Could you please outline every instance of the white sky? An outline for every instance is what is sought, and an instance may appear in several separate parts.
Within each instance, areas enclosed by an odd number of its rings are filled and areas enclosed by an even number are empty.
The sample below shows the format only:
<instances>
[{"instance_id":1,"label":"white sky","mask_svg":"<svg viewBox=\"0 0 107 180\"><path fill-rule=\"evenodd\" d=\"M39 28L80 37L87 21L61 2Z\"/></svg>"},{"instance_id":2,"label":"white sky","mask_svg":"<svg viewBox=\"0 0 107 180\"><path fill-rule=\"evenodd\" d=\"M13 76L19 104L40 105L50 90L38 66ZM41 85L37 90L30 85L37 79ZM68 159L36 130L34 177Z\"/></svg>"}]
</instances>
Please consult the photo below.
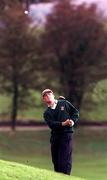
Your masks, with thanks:
<instances>
[{"instance_id":1,"label":"white sky","mask_svg":"<svg viewBox=\"0 0 107 180\"><path fill-rule=\"evenodd\" d=\"M30 7L30 14L33 18L33 19L37 18L38 19L42 22L46 21L45 20L45 15L51 12L51 9L53 5L51 4L53 3L37 3L39 4L34 5L36 4L32 4ZM84 2L89 4L91 3L95 3L97 4L99 9L100 9L105 13L103 14L107 15L107 0L74 0L75 3L80 4Z\"/></svg>"}]
</instances>

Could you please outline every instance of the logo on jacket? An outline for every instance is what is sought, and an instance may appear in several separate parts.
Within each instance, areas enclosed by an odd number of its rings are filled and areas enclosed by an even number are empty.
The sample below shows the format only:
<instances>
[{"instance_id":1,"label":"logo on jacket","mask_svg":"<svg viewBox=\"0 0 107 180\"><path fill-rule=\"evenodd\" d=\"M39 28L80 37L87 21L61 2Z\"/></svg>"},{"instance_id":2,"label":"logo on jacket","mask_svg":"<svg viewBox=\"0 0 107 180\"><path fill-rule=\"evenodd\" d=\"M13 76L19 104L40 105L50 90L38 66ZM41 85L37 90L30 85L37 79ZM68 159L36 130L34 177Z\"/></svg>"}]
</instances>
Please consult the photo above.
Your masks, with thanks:
<instances>
[{"instance_id":1,"label":"logo on jacket","mask_svg":"<svg viewBox=\"0 0 107 180\"><path fill-rule=\"evenodd\" d=\"M61 111L64 111L64 106L61 106Z\"/></svg>"}]
</instances>

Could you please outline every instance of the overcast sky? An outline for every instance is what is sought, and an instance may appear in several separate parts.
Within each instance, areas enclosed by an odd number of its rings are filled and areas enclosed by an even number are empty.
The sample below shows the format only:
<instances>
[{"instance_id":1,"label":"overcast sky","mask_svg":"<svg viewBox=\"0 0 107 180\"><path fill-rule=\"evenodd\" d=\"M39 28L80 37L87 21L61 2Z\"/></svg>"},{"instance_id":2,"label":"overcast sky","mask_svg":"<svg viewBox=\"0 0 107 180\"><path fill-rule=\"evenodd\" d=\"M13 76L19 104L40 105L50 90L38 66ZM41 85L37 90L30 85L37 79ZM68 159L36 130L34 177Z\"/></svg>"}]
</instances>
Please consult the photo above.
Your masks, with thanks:
<instances>
[{"instance_id":1,"label":"overcast sky","mask_svg":"<svg viewBox=\"0 0 107 180\"><path fill-rule=\"evenodd\" d=\"M45 15L49 13L50 11L51 13L52 5L53 7L52 3L40 3L36 4L32 4L30 7L30 13L33 18L33 19L37 18L41 21L45 21ZM100 9L105 13L103 14L107 15L107 0L73 0L76 2L74 3L80 4L84 2L89 4L91 3L95 3L97 4L99 9Z\"/></svg>"}]
</instances>

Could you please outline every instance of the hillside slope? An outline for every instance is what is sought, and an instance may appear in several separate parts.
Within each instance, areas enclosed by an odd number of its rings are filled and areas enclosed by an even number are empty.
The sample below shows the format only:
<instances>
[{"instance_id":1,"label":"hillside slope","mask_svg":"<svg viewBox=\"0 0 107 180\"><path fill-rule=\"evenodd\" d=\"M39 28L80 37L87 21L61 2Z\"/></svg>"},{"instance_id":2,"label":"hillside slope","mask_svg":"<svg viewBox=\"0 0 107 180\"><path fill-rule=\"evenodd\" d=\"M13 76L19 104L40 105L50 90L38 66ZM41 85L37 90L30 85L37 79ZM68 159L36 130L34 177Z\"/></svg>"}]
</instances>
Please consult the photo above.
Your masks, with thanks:
<instances>
[{"instance_id":1,"label":"hillside slope","mask_svg":"<svg viewBox=\"0 0 107 180\"><path fill-rule=\"evenodd\" d=\"M84 180L86 179L82 179L78 177L68 176L61 174L60 174L50 171L42 169L36 168L29 166L24 165L12 162L11 162L0 160L0 180Z\"/></svg>"}]
</instances>

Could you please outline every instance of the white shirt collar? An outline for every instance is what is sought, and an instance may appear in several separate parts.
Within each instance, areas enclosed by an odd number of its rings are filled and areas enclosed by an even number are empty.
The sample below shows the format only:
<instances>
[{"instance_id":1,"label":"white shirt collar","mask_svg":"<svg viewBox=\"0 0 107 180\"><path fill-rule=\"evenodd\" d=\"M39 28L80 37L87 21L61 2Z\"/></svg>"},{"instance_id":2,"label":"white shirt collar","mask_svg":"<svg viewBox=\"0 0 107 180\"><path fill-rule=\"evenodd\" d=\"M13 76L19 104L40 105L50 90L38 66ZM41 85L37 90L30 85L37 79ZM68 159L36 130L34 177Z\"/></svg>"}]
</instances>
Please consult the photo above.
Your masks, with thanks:
<instances>
[{"instance_id":1,"label":"white shirt collar","mask_svg":"<svg viewBox=\"0 0 107 180\"><path fill-rule=\"evenodd\" d=\"M51 109L55 109L57 105L58 101L59 100L55 100L53 104L47 107L50 107Z\"/></svg>"}]
</instances>

